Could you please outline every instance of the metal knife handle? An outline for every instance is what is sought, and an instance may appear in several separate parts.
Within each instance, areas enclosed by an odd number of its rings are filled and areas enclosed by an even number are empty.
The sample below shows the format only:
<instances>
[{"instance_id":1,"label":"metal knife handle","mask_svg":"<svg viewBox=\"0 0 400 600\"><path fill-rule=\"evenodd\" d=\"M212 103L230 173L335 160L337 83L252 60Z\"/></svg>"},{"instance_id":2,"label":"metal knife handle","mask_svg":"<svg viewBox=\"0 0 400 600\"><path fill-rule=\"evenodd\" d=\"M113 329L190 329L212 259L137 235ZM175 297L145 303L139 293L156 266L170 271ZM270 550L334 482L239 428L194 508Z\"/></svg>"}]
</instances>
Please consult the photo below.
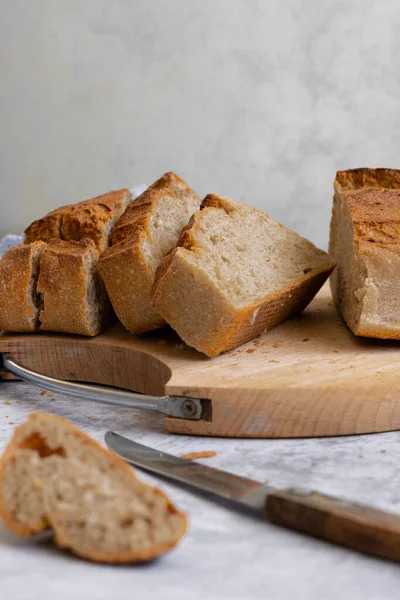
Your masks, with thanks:
<instances>
[{"instance_id":1,"label":"metal knife handle","mask_svg":"<svg viewBox=\"0 0 400 600\"><path fill-rule=\"evenodd\" d=\"M13 361L8 354L2 354L2 362L4 367L19 378L27 382L32 383L50 391L59 392L85 400L126 407L156 411L171 417L198 420L203 417L204 409L204 403L209 403L209 400L176 396L165 396L161 397L148 395L107 387L60 380L34 371L20 365Z\"/></svg>"},{"instance_id":2,"label":"metal knife handle","mask_svg":"<svg viewBox=\"0 0 400 600\"><path fill-rule=\"evenodd\" d=\"M266 509L267 517L274 523L362 552L393 560L400 561L400 516L359 504L314 492L298 489L281 490L274 490L269 493L266 502Z\"/></svg>"}]
</instances>

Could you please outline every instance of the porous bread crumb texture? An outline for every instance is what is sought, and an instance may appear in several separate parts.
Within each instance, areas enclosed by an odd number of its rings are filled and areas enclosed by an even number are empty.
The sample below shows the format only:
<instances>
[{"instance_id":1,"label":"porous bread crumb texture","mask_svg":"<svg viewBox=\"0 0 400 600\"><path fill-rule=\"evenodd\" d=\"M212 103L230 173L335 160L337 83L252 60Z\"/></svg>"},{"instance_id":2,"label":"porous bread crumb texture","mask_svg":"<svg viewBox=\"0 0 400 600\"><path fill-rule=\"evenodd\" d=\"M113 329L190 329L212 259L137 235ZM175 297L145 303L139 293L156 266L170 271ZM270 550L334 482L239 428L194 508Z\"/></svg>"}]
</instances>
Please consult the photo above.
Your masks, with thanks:
<instances>
[{"instance_id":1,"label":"porous bread crumb texture","mask_svg":"<svg viewBox=\"0 0 400 600\"><path fill-rule=\"evenodd\" d=\"M28 332L37 330L40 305L40 299L36 291L36 285L38 277L40 257L47 244L39 241L32 244L20 244L9 249L0 260L0 330L21 332L28 331Z\"/></svg>"},{"instance_id":2,"label":"porous bread crumb texture","mask_svg":"<svg viewBox=\"0 0 400 600\"><path fill-rule=\"evenodd\" d=\"M72 205L67 205L50 212L44 217L32 223L25 231L25 244L39 239L48 242L54 238L58 238L66 241L70 240L79 241L85 238L89 238L93 240L100 253L108 247L111 230L124 212L132 199L132 195L129 189L121 189Z\"/></svg>"},{"instance_id":3,"label":"porous bread crumb texture","mask_svg":"<svg viewBox=\"0 0 400 600\"><path fill-rule=\"evenodd\" d=\"M40 271L37 288L42 300L42 308L39 318L41 323L40 329L50 331L58 331L91 336L97 335L102 330L110 311L110 305L104 285L97 271L98 252L93 241L89 237L78 242L55 239L49 242L42 255L40 263Z\"/></svg>"},{"instance_id":4,"label":"porous bread crumb texture","mask_svg":"<svg viewBox=\"0 0 400 600\"><path fill-rule=\"evenodd\" d=\"M47 528L54 529L56 543L87 559L103 562L122 563L150 560L167 551L177 544L186 531L187 525L186 516L177 510L164 493L141 482L130 467L120 459L103 448L66 420L44 413L30 414L28 420L17 428L12 439L0 460L0 515L6 526L19 535L27 536Z\"/></svg>"},{"instance_id":5,"label":"porous bread crumb texture","mask_svg":"<svg viewBox=\"0 0 400 600\"><path fill-rule=\"evenodd\" d=\"M330 252L337 262L337 266L330 280L333 298L344 319L355 335L371 337L400 339L399 311L400 307L400 286L398 274L400 266L400 171L385 169L357 169L338 172L334 184L335 193L333 203L330 236Z\"/></svg>"},{"instance_id":6,"label":"porous bread crumb texture","mask_svg":"<svg viewBox=\"0 0 400 600\"><path fill-rule=\"evenodd\" d=\"M185 231L180 242L181 246L191 252L191 258L198 268L202 269L213 283L238 308L242 308L251 303L256 303L268 294L272 294L309 273L326 265L327 255L305 239L273 220L267 215L247 205L231 201L225 201L222 207L209 205L206 201L203 209L191 228Z\"/></svg>"},{"instance_id":7,"label":"porous bread crumb texture","mask_svg":"<svg viewBox=\"0 0 400 600\"><path fill-rule=\"evenodd\" d=\"M267 215L247 205L214 195L210 195L203 201L201 211L195 214L183 232L179 242L179 247L166 257L159 267L152 293L154 307L178 333L186 343L212 357L258 336L265 328L271 328L292 314L303 310L332 271L334 264L328 255L303 238L274 221Z\"/></svg>"},{"instance_id":8,"label":"porous bread crumb texture","mask_svg":"<svg viewBox=\"0 0 400 600\"><path fill-rule=\"evenodd\" d=\"M196 193L177 175L171 172L161 177L130 205L113 230L111 238L112 246L100 258L99 269L105 283L114 309L121 322L131 333L138 334L157 329L165 325L165 321L153 308L150 301L150 294L156 270L162 258L176 246L182 229L187 224L190 217L200 206L200 200Z\"/></svg>"}]
</instances>

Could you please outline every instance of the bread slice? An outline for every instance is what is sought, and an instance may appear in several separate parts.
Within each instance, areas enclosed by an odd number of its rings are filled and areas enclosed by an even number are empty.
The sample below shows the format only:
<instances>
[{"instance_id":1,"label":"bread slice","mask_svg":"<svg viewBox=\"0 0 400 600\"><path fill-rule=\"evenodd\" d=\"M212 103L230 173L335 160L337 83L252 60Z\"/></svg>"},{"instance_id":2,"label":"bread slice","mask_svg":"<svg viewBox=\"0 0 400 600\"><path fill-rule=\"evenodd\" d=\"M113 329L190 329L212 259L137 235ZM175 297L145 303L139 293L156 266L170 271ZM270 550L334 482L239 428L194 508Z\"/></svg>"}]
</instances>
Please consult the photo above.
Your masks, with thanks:
<instances>
[{"instance_id":1,"label":"bread slice","mask_svg":"<svg viewBox=\"0 0 400 600\"><path fill-rule=\"evenodd\" d=\"M266 329L270 329L286 318L304 309L325 281L334 267L334 263L328 255L300 236L272 220L269 216L249 206L215 195L208 195L203 202L200 212L195 213L180 239L179 246L164 259L158 269L152 293L153 306L177 332L187 344L212 357L254 338Z\"/></svg>"},{"instance_id":2,"label":"bread slice","mask_svg":"<svg viewBox=\"0 0 400 600\"><path fill-rule=\"evenodd\" d=\"M114 226L132 200L132 192L128 189L120 189L79 203L75 205L68 205L57 209L51 212L43 218L32 223L25 231L25 242L30 242L38 239L48 241L54 238L78 241L86 237L93 240L100 253L108 247L110 234Z\"/></svg>"},{"instance_id":3,"label":"bread slice","mask_svg":"<svg viewBox=\"0 0 400 600\"><path fill-rule=\"evenodd\" d=\"M41 294L42 304L42 309L40 313L41 330L64 332L89 336L95 336L102 330L110 309L108 297L102 281L97 272L97 263L99 254L92 239L86 238L78 242L55 239L51 241L43 251L40 262L40 270L37 287L37 291Z\"/></svg>"},{"instance_id":4,"label":"bread slice","mask_svg":"<svg viewBox=\"0 0 400 600\"><path fill-rule=\"evenodd\" d=\"M329 251L336 261L337 266L330 279L333 298L344 319L354 334L361 336L400 339L400 171L387 169L356 169L347 171L339 171L334 182L334 194Z\"/></svg>"},{"instance_id":5,"label":"bread slice","mask_svg":"<svg viewBox=\"0 0 400 600\"><path fill-rule=\"evenodd\" d=\"M23 424L16 428L12 438L0 460L0 516L7 527L20 536L28 536L48 528L54 529L56 543L63 548L68 548L81 557L95 561L113 563L128 563L153 559L175 546L185 533L187 528L186 516L179 512L164 493L140 481L131 467L102 447L71 423L59 417L44 413L32 413Z\"/></svg>"},{"instance_id":6,"label":"bread slice","mask_svg":"<svg viewBox=\"0 0 400 600\"><path fill-rule=\"evenodd\" d=\"M181 179L175 173L166 173L131 204L113 230L111 237L112 246L100 257L99 270L104 281L114 309L121 322L132 333L137 334L153 330L165 325L164 319L158 315L150 303L150 293L156 269L163 257L175 247L182 229L187 223L191 215L199 208L200 200L196 193Z\"/></svg>"},{"instance_id":7,"label":"bread slice","mask_svg":"<svg viewBox=\"0 0 400 600\"><path fill-rule=\"evenodd\" d=\"M22 244L9 248L0 261L0 330L20 332L28 332L35 331L38 327L38 321L40 306L40 299L36 291L36 283L38 278L40 257L46 245L44 242L39 241L31 244Z\"/></svg>"}]
</instances>

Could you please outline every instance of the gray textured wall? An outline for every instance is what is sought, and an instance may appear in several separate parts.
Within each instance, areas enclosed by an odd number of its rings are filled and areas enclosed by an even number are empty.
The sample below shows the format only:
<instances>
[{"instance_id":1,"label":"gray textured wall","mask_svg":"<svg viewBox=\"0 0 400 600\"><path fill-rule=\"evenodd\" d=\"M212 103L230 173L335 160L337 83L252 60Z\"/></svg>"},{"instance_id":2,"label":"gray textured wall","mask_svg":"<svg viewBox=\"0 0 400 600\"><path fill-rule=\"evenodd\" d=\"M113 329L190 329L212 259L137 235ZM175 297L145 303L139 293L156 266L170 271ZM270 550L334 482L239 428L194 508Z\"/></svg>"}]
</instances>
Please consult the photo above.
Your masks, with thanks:
<instances>
[{"instance_id":1,"label":"gray textured wall","mask_svg":"<svg viewBox=\"0 0 400 600\"><path fill-rule=\"evenodd\" d=\"M0 4L0 233L20 231L29 221L56 206L124 186L153 181L166 170L175 170L202 194L213 192L250 202L324 247L327 241L333 176L336 169L360 166L399 166L400 92L400 8L398 0L118 0L3 0Z\"/></svg>"}]
</instances>

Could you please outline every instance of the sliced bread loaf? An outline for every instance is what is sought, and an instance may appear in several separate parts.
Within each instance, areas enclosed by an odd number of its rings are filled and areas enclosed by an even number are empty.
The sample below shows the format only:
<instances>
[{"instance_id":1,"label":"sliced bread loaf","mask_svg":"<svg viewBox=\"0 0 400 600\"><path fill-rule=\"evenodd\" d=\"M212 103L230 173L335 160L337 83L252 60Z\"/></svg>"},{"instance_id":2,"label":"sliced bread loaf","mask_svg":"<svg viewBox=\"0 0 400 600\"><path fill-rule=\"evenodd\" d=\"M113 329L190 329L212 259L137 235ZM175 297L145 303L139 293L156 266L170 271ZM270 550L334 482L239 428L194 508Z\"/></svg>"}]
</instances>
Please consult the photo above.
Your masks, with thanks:
<instances>
[{"instance_id":1,"label":"sliced bread loaf","mask_svg":"<svg viewBox=\"0 0 400 600\"><path fill-rule=\"evenodd\" d=\"M42 304L42 309L39 316L41 330L65 332L90 336L97 335L102 330L110 311L110 306L107 294L103 283L97 272L97 263L99 254L92 239L86 238L78 242L54 239L47 245L42 254L40 261L40 268L37 289L41 296Z\"/></svg>"},{"instance_id":2,"label":"sliced bread loaf","mask_svg":"<svg viewBox=\"0 0 400 600\"><path fill-rule=\"evenodd\" d=\"M99 263L99 270L104 281L114 309L121 322L132 333L137 334L153 330L165 325L165 321L150 304L150 293L156 269L163 257L175 247L182 229L187 223L191 215L199 208L200 200L196 193L181 179L175 173L166 173L140 196L132 202L113 230L111 237L112 246L102 254Z\"/></svg>"},{"instance_id":3,"label":"sliced bread loaf","mask_svg":"<svg viewBox=\"0 0 400 600\"><path fill-rule=\"evenodd\" d=\"M334 262L328 255L300 236L272 220L269 216L247 205L214 195L207 195L201 206L201 210L193 215L189 224L182 234L177 248L164 258L158 269L152 292L152 301L155 308L177 332L187 344L211 357L233 348L259 335L263 330L272 328L287 317L304 309L327 278L334 267Z\"/></svg>"},{"instance_id":4,"label":"sliced bread loaf","mask_svg":"<svg viewBox=\"0 0 400 600\"><path fill-rule=\"evenodd\" d=\"M67 205L51 212L43 218L33 222L25 231L25 243L37 240L49 241L54 238L79 241L84 238L92 238L100 253L108 247L110 234L115 224L122 215L132 200L132 192L128 189L120 189L79 203L75 205Z\"/></svg>"},{"instance_id":5,"label":"sliced bread loaf","mask_svg":"<svg viewBox=\"0 0 400 600\"><path fill-rule=\"evenodd\" d=\"M400 339L400 171L387 169L356 169L347 171L339 171L334 182L334 196L330 235L329 252L337 262L337 266L330 279L333 298L344 319L352 331L359 336Z\"/></svg>"},{"instance_id":6,"label":"sliced bread loaf","mask_svg":"<svg viewBox=\"0 0 400 600\"><path fill-rule=\"evenodd\" d=\"M0 460L0 516L7 527L20 536L27 536L48 528L54 529L56 543L61 547L70 549L79 556L96 561L112 563L126 563L153 559L174 547L186 532L187 522L185 515L177 510L165 494L139 480L131 467L102 447L68 421L46 413L33 413L21 426L17 427L11 440Z\"/></svg>"},{"instance_id":7,"label":"sliced bread loaf","mask_svg":"<svg viewBox=\"0 0 400 600\"><path fill-rule=\"evenodd\" d=\"M0 261L0 330L20 332L28 332L37 330L39 321L40 299L36 290L36 285L39 272L39 264L41 255L46 245L43 241L38 241L31 244L21 244L10 248L4 255Z\"/></svg>"}]
</instances>

